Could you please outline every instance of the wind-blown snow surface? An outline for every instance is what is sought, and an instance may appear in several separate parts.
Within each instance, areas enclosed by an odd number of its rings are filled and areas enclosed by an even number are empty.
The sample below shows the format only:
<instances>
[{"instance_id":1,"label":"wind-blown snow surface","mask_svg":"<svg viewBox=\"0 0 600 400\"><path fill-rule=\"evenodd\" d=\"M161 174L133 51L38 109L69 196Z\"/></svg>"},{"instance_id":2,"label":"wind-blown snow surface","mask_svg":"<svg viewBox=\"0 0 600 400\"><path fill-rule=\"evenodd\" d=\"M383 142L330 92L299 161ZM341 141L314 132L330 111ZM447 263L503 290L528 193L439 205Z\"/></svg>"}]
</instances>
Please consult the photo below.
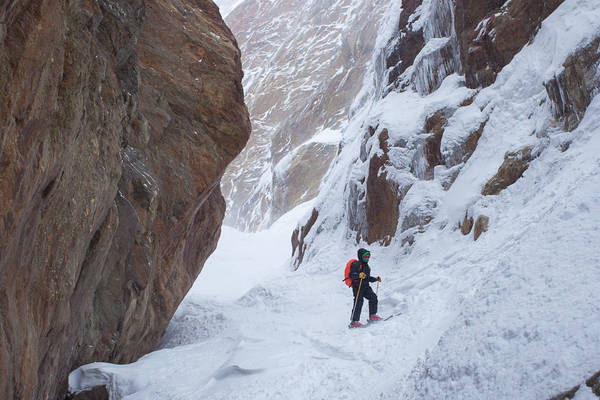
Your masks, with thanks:
<instances>
[{"instance_id":1,"label":"wind-blown snow surface","mask_svg":"<svg viewBox=\"0 0 600 400\"><path fill-rule=\"evenodd\" d=\"M379 290L380 314L402 313L389 321L362 329L346 330L352 304L350 291L341 281L344 262L355 254L345 243L333 242L321 250L321 256L293 274L285 261L289 250L288 232L311 204L303 205L278 221L269 231L248 235L225 227L220 245L176 315L165 336L163 348L130 365L90 364L72 373L70 381L73 390L96 384L108 384L113 399L354 399L359 392L366 399L425 398L546 398L578 383L591 374L600 359L600 309L597 298L600 287L600 256L595 245L600 239L597 223L600 212L600 133L600 98L596 98L580 128L575 131L569 152L547 151L532 165L523 179L486 206L493 212L494 228L476 242L457 233L430 230L408 257L397 260L392 249L373 249L372 272L384 278Z\"/></svg>"},{"instance_id":2,"label":"wind-blown snow surface","mask_svg":"<svg viewBox=\"0 0 600 400\"><path fill-rule=\"evenodd\" d=\"M345 260L355 255L346 243L332 242L321 251L321 256L293 274L287 266L288 234L308 204L283 217L271 230L257 234L243 234L226 227L220 245L176 315L165 336L164 349L152 353L133 364L121 366L99 363L84 366L70 376L73 390L96 384L108 384L113 399L353 399L358 392L365 399L427 398L545 398L581 382L597 368L600 357L600 309L597 297L600 290L600 256L595 245L600 239L597 223L600 212L600 152L600 98L596 98L580 128L573 132L573 141L567 153L549 150L534 162L523 179L486 206L493 212L493 229L476 242L457 233L430 230L408 257L397 260L392 249L373 249L372 271L384 278L379 291L381 315L402 312L392 320L362 329L346 330L352 304L350 290L340 281Z\"/></svg>"},{"instance_id":3,"label":"wind-blown snow surface","mask_svg":"<svg viewBox=\"0 0 600 400\"><path fill-rule=\"evenodd\" d=\"M346 330L352 304L350 290L340 281L345 260L355 255L346 243L332 242L322 250L320 257L293 274L287 266L288 232L311 204L304 205L285 216L268 231L248 235L225 227L220 245L176 315L165 336L163 348L130 365L89 364L71 374L71 387L75 390L96 384L108 384L113 399L353 399L358 392L365 399L428 398L545 398L581 382L597 368L600 357L600 307L597 298L600 288L600 255L595 246L600 239L597 223L600 212L600 131L600 98L596 98L581 126L574 133L569 152L547 151L534 162L523 179L486 206L493 211L494 228L476 242L457 233L431 230L408 257L396 261L392 249L373 249L372 271L384 278L379 291L381 315L402 312L392 320L362 329Z\"/></svg>"},{"instance_id":4,"label":"wind-blown snow surface","mask_svg":"<svg viewBox=\"0 0 600 400\"><path fill-rule=\"evenodd\" d=\"M362 329L346 330L352 305L350 290L341 282L345 263L357 250L345 238L343 225L312 238L310 256L295 273L289 268L290 234L299 219L315 206L339 223L345 176L354 173L350 150L357 145L350 130L358 131L363 122L379 122L390 127L390 134L410 136L411 122L444 103L453 104L468 94L457 76L449 76L439 91L423 98L410 92L395 94L356 114L344 136L344 152L328 179L331 191L283 216L269 231L247 235L225 227L219 246L175 316L164 337L163 348L130 365L89 364L71 373L70 384L73 391L104 383L114 399L356 399L546 399L575 386L600 369L600 253L597 248L600 238L600 97L594 98L578 128L569 134L553 126L542 83L559 71L566 56L600 32L600 12L595 1L567 0L544 23L532 44L526 47L498 77L496 84L479 92L472 105L449 119L445 146L449 149L461 126L478 126L482 119L489 119L477 149L448 191L438 189L439 181L419 181L418 193L434 198L439 205L434 219L408 252L395 241L387 248L372 247L372 272L384 279L379 288L380 315L401 313L390 320ZM518 181L496 196L480 196L481 187L500 165L504 152L531 145L540 154ZM490 229L475 242L454 228L466 209L490 217ZM392 105L411 105L417 111L403 118ZM591 392L584 387L575 398L591 398Z\"/></svg>"}]
</instances>

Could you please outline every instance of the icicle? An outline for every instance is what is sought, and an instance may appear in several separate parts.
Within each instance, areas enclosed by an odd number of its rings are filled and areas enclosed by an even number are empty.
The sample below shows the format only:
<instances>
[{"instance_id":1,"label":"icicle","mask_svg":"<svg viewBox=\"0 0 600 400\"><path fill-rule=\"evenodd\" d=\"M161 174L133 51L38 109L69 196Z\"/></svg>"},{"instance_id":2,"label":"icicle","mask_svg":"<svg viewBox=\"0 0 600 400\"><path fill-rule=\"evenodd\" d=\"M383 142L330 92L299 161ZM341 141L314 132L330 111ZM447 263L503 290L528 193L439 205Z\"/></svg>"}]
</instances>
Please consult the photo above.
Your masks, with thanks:
<instances>
[{"instance_id":1,"label":"icicle","mask_svg":"<svg viewBox=\"0 0 600 400\"><path fill-rule=\"evenodd\" d=\"M426 44L413 63L412 78L413 87L420 95L426 95L437 89L445 77L461 70L458 47L458 43L454 29L454 20L453 5L450 0L434 0L429 3L428 17L424 23L423 33Z\"/></svg>"}]
</instances>

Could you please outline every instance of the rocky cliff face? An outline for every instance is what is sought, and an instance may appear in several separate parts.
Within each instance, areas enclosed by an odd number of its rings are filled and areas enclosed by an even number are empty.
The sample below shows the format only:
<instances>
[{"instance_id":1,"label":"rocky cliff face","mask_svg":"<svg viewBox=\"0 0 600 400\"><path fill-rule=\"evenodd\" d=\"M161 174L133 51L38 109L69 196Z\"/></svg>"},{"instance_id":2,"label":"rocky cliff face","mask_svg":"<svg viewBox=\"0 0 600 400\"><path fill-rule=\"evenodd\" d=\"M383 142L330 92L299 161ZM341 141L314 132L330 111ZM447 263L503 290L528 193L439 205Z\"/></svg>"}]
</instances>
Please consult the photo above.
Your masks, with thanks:
<instances>
[{"instance_id":1,"label":"rocky cliff face","mask_svg":"<svg viewBox=\"0 0 600 400\"><path fill-rule=\"evenodd\" d=\"M464 69L467 86L473 88L491 85L495 80L497 75L512 59L535 35L542 21L552 13L564 0L535 1L515 0L507 2L503 0L456 0L456 31L459 37L461 58Z\"/></svg>"},{"instance_id":2,"label":"rocky cliff face","mask_svg":"<svg viewBox=\"0 0 600 400\"><path fill-rule=\"evenodd\" d=\"M246 98L252 121L253 133L246 148L228 169L223 181L223 189L228 205L226 224L245 230L254 230L267 227L284 213L301 203L315 197L322 179L337 153L340 131L346 125L349 107L362 86L363 78L372 54L379 21L387 4L383 1L347 0L335 1L278 0L274 1L253 0L242 3L226 19L240 42L245 73L244 83Z\"/></svg>"},{"instance_id":3,"label":"rocky cliff face","mask_svg":"<svg viewBox=\"0 0 600 400\"><path fill-rule=\"evenodd\" d=\"M395 30L375 56L373 99L377 104L369 116L351 126L344 134L345 147L338 159L339 171L330 172L330 189L322 193L315 209L293 234L292 241L296 268L305 259L317 232L340 230L357 243L411 245L435 218L443 204L443 192L450 190L476 150L497 105L480 92L495 83L500 72L527 46L532 43L544 20L559 8L563 1L488 1L406 0L396 4ZM598 69L600 58L597 36L590 41L579 44L550 78L521 95L537 99L538 103L526 120L551 110L552 116L529 128L530 123L507 127L516 131L526 130L541 140L533 147L498 149L497 166L477 196L496 195L517 181L546 144L542 139L559 124L568 131L577 127L600 84ZM465 200L463 219L457 225L465 235L473 233L474 240L488 229L489 218L472 210ZM341 210L337 205L342 197L345 204ZM396 106L398 117L390 112ZM443 82L452 87L442 88ZM322 209L330 210L328 216Z\"/></svg>"},{"instance_id":4,"label":"rocky cliff face","mask_svg":"<svg viewBox=\"0 0 600 400\"><path fill-rule=\"evenodd\" d=\"M240 152L249 135L249 120L243 97L240 55L234 38L210 0L176 1L9 0L0 5L0 336L0 397L4 399L60 399L67 389L66 376L74 367L94 361L131 362L155 347L176 308L215 247L226 206L218 186L225 167Z\"/></svg>"},{"instance_id":5,"label":"rocky cliff face","mask_svg":"<svg viewBox=\"0 0 600 400\"><path fill-rule=\"evenodd\" d=\"M600 37L596 39L567 58L563 64L564 69L544 84L547 91L553 113L556 119L562 122L564 129L571 131L576 128L583 117L593 97L600 89Z\"/></svg>"}]
</instances>

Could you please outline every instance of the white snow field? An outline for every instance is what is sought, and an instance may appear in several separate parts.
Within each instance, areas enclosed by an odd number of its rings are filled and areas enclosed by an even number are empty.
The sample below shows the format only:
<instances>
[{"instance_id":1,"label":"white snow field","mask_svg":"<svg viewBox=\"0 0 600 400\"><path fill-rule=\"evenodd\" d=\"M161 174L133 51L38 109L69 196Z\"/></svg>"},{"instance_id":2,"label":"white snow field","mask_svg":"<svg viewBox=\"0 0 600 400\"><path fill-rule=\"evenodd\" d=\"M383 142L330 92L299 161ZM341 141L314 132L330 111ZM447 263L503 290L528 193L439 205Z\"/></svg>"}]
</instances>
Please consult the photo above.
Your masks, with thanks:
<instances>
[{"instance_id":1,"label":"white snow field","mask_svg":"<svg viewBox=\"0 0 600 400\"><path fill-rule=\"evenodd\" d=\"M334 240L320 251L320 255L293 273L287 260L290 251L289 232L310 205L305 204L280 219L269 231L246 235L225 226L220 244L178 311L164 337L163 348L130 365L90 364L75 371L69 380L74 391L103 383L110 389L111 399L356 399L438 398L471 399L544 399L579 384L600 367L600 263L598 218L600 214L600 98L596 98L567 152L547 151L535 161L522 179L486 205L494 224L477 242L447 228L427 231L408 256L399 256L392 248L371 247L373 273L384 278L379 288L380 315L402 314L363 329L347 329L352 303L350 290L341 281L346 260L355 256L355 248Z\"/></svg>"},{"instance_id":2,"label":"white snow field","mask_svg":"<svg viewBox=\"0 0 600 400\"><path fill-rule=\"evenodd\" d=\"M419 193L439 203L433 220L409 250L393 241L391 247L356 245L346 238L344 225L314 235L306 259L297 272L291 269L291 232L316 205L320 213L343 219L344 183L354 167L350 150L357 147L361 122L379 122L390 129L390 135L414 135L428 113L444 104L457 104L470 95L456 75L449 76L438 91L422 98L413 92L395 93L356 114L344 134L344 150L313 203L305 203L282 217L267 231L249 235L224 226L219 245L171 322L160 349L127 366L95 362L81 367L70 374L71 392L106 384L112 400L373 399L547 399L580 384L600 368L600 97L595 97L576 131L565 133L553 121L542 83L561 70L565 57L600 33L600 8L596 0L566 0L543 24L534 41L520 52L498 77L496 84L478 92L473 104L449 120L447 141L464 126L476 126L484 119L489 119L477 148L448 192L441 189L438 179L420 182L408 199L418 205ZM380 316L399 314L389 320L360 329L347 329L352 307L351 291L342 281L345 263L356 256L357 247L370 248L372 273L383 277L378 289ZM520 179L496 196L481 196L481 188L502 162L505 153L528 145L538 154ZM489 216L490 228L477 240L461 234L456 225L466 212ZM579 400L596 398L584 384L575 398ZM414 112L402 114L409 103ZM363 310L363 323L368 312L366 301Z\"/></svg>"}]
</instances>

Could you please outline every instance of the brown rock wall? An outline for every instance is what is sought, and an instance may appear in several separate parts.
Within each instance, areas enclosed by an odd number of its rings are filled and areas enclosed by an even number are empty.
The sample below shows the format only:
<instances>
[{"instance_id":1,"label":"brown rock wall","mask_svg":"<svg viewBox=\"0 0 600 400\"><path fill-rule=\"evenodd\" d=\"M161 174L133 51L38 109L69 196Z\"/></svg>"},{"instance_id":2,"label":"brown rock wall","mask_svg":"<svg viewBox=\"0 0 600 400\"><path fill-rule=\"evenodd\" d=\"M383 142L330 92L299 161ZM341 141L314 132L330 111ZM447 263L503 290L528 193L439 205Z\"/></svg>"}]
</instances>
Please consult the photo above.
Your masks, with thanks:
<instances>
[{"instance_id":1,"label":"brown rock wall","mask_svg":"<svg viewBox=\"0 0 600 400\"><path fill-rule=\"evenodd\" d=\"M449 167L453 167L462 163L466 163L476 149L480 138L486 125L488 120L483 121L479 127L468 135L462 142L459 142L446 151L443 164Z\"/></svg>"},{"instance_id":2,"label":"brown rock wall","mask_svg":"<svg viewBox=\"0 0 600 400\"><path fill-rule=\"evenodd\" d=\"M248 114L243 103L241 63L236 43L211 1L150 1L33 0L21 2L10 1L0 5L0 197L0 349L0 399L35 399L60 398L66 390L66 376L74 367L93 361L130 362L154 348L174 311L216 245L225 206L218 187L224 168L242 148L249 134Z\"/></svg>"},{"instance_id":3,"label":"brown rock wall","mask_svg":"<svg viewBox=\"0 0 600 400\"><path fill-rule=\"evenodd\" d=\"M389 148L388 144L389 136L387 129L383 129L380 133L378 138L380 147L383 151L381 155L375 155L370 159L368 175L366 181L366 222L363 234L363 239L369 244L380 241L385 245L389 244L397 229L399 214L399 206L403 196L400 192L399 185L389 178L384 166L389 165Z\"/></svg>"},{"instance_id":4,"label":"brown rock wall","mask_svg":"<svg viewBox=\"0 0 600 400\"><path fill-rule=\"evenodd\" d=\"M369 163L369 174L367 178L366 215L366 231L363 239L370 244L381 240L385 245L389 244L396 231L398 224L399 211L398 210L402 198L399 194L399 188L397 183L389 179L385 170L385 166L389 163L389 149L387 143L389 138L387 129L383 129L379 135L379 143L380 147L383 151L383 155L377 155L372 157Z\"/></svg>"},{"instance_id":5,"label":"brown rock wall","mask_svg":"<svg viewBox=\"0 0 600 400\"><path fill-rule=\"evenodd\" d=\"M423 147L423 154L427 163L427 169L424 178L428 180L433 179L433 170L435 166L442 165L445 163L441 153L441 142L446 124L449 117L452 115L453 111L451 110L442 109L435 112L434 114L427 118L424 127L424 133L429 135L427 138Z\"/></svg>"},{"instance_id":6,"label":"brown rock wall","mask_svg":"<svg viewBox=\"0 0 600 400\"><path fill-rule=\"evenodd\" d=\"M313 227L318 218L319 214L317 210L313 209L310 217L306 224L300 227L297 227L294 231L291 238L292 246L292 256L294 259L294 264L296 270L299 267L303 260L306 249L306 245L305 240L307 236Z\"/></svg>"},{"instance_id":7,"label":"brown rock wall","mask_svg":"<svg viewBox=\"0 0 600 400\"><path fill-rule=\"evenodd\" d=\"M596 373L586 380L586 385L591 389L594 394L600 398L600 371L596 372Z\"/></svg>"},{"instance_id":8,"label":"brown rock wall","mask_svg":"<svg viewBox=\"0 0 600 400\"><path fill-rule=\"evenodd\" d=\"M489 86L495 81L497 75L512 59L534 36L543 20L551 14L564 0L533 1L529 0L513 0L509 2L502 0L457 0L455 12L455 26L459 39L463 69L468 87L473 88Z\"/></svg>"},{"instance_id":9,"label":"brown rock wall","mask_svg":"<svg viewBox=\"0 0 600 400\"><path fill-rule=\"evenodd\" d=\"M489 227L489 217L483 215L479 215L474 225L473 230L473 237L475 241L480 237L482 233L487 232L487 231Z\"/></svg>"},{"instance_id":10,"label":"brown rock wall","mask_svg":"<svg viewBox=\"0 0 600 400\"><path fill-rule=\"evenodd\" d=\"M585 114L594 94L600 89L600 52L599 48L600 38L596 38L588 45L582 48L567 58L563 65L564 69L556 76L544 84L552 105L553 114L558 120L563 122L564 129L571 131L575 129Z\"/></svg>"},{"instance_id":11,"label":"brown rock wall","mask_svg":"<svg viewBox=\"0 0 600 400\"><path fill-rule=\"evenodd\" d=\"M532 151L531 147L526 147L516 152L506 153L504 159L503 163L498 170L497 174L490 179L485 185L481 193L483 195L496 195L517 181L527 169L530 163L536 156Z\"/></svg>"},{"instance_id":12,"label":"brown rock wall","mask_svg":"<svg viewBox=\"0 0 600 400\"><path fill-rule=\"evenodd\" d=\"M463 221L460 225L461 233L466 236L470 233L473 228L474 222L474 220L472 216L468 216L466 213Z\"/></svg>"},{"instance_id":13,"label":"brown rock wall","mask_svg":"<svg viewBox=\"0 0 600 400\"><path fill-rule=\"evenodd\" d=\"M404 90L409 86L422 95L427 95L440 87L442 81L450 74L461 71L458 44L454 33L453 14L453 1L440 0L431 5L427 4L424 5L422 0L408 0L403 3L403 8L398 20L398 31L387 45L388 50L385 59L385 68L387 72L384 84L384 96L391 90ZM437 44L438 48L423 53L421 52L431 39L445 39L444 45ZM412 66L411 76L402 76ZM427 9L420 14L416 13L421 6ZM422 18L426 18L430 20L423 23Z\"/></svg>"},{"instance_id":14,"label":"brown rock wall","mask_svg":"<svg viewBox=\"0 0 600 400\"><path fill-rule=\"evenodd\" d=\"M600 370L593 375L585 381L586 386L589 387L593 394L600 398ZM576 398L575 397L577 393L583 385L577 385L569 390L549 398L549 400L563 400Z\"/></svg>"},{"instance_id":15,"label":"brown rock wall","mask_svg":"<svg viewBox=\"0 0 600 400\"><path fill-rule=\"evenodd\" d=\"M393 47L386 58L386 68L390 71L388 77L388 84L399 84L398 79L408 67L412 65L416 57L422 49L425 43L422 30L414 31L409 23L409 18L416 10L422 4L422 0L408 0L403 3L403 9L398 24L398 33Z\"/></svg>"}]
</instances>

